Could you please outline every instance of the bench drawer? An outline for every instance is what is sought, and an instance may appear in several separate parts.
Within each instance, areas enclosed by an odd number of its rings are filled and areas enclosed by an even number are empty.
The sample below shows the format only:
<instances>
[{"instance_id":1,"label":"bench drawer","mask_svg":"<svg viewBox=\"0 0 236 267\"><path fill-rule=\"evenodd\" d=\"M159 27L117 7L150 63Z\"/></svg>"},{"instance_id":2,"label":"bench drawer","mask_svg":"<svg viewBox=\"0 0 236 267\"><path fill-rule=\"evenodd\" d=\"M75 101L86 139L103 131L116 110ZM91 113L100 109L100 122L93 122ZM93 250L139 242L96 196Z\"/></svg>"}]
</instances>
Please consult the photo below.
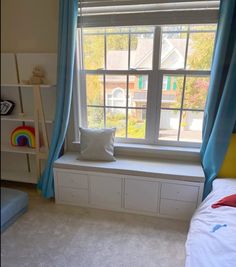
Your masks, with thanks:
<instances>
[{"instance_id":1,"label":"bench drawer","mask_svg":"<svg viewBox=\"0 0 236 267\"><path fill-rule=\"evenodd\" d=\"M122 188L122 180L123 179L118 176L113 176L91 175L89 176L90 182L90 203L92 206L111 209L116 208L114 209L119 209L121 208Z\"/></svg>"},{"instance_id":2,"label":"bench drawer","mask_svg":"<svg viewBox=\"0 0 236 267\"><path fill-rule=\"evenodd\" d=\"M57 176L58 186L74 188L83 189L88 189L88 177L86 174L82 174L74 172L65 172L61 171L57 173Z\"/></svg>"},{"instance_id":3,"label":"bench drawer","mask_svg":"<svg viewBox=\"0 0 236 267\"><path fill-rule=\"evenodd\" d=\"M196 203L186 202L182 201L178 201L165 199L161 199L160 208L160 214L163 215L167 216L171 218L176 217L174 218L186 219L190 219L192 216L196 208Z\"/></svg>"},{"instance_id":4,"label":"bench drawer","mask_svg":"<svg viewBox=\"0 0 236 267\"><path fill-rule=\"evenodd\" d=\"M156 182L140 180L130 179L125 179L125 191L124 208L130 210L149 212L156 213L158 208L158 183Z\"/></svg>"},{"instance_id":5,"label":"bench drawer","mask_svg":"<svg viewBox=\"0 0 236 267\"><path fill-rule=\"evenodd\" d=\"M76 190L76 189L67 188L59 187L58 190L58 202L61 202L76 205L88 205L88 190L84 189L80 189Z\"/></svg>"},{"instance_id":6,"label":"bench drawer","mask_svg":"<svg viewBox=\"0 0 236 267\"><path fill-rule=\"evenodd\" d=\"M176 184L166 183L162 183L161 192L161 198L176 200L183 201L197 202L198 197L198 193L199 187L195 186L182 185Z\"/></svg>"}]
</instances>

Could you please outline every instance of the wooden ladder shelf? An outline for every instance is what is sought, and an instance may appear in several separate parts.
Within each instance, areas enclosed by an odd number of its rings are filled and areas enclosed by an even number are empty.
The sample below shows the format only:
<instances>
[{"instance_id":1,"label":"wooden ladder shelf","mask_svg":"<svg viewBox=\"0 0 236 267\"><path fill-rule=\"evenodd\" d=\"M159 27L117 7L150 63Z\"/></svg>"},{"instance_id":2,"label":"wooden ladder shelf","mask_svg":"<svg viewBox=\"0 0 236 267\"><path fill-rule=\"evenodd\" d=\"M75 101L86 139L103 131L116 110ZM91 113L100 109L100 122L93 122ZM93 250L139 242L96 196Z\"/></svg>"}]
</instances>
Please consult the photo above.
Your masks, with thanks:
<instances>
[{"instance_id":1,"label":"wooden ladder shelf","mask_svg":"<svg viewBox=\"0 0 236 267\"><path fill-rule=\"evenodd\" d=\"M43 159L47 159L48 155L49 148L49 144L46 126L45 119L42 102L41 94L40 85L33 85L34 97L34 121L35 131L36 151L36 175L38 178L41 174L41 160ZM42 134L43 146L44 150L41 150L40 129L40 123L41 125Z\"/></svg>"}]
</instances>

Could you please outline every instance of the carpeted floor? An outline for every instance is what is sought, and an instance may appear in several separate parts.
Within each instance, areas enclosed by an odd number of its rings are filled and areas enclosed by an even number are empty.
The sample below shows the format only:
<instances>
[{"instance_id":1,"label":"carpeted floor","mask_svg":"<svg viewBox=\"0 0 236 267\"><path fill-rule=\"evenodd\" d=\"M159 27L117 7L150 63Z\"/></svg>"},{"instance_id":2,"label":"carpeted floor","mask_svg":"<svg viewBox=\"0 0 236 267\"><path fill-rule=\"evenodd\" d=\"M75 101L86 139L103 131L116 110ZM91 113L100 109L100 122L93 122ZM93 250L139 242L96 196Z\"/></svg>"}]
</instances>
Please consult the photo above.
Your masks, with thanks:
<instances>
[{"instance_id":1,"label":"carpeted floor","mask_svg":"<svg viewBox=\"0 0 236 267\"><path fill-rule=\"evenodd\" d=\"M87 209L69 206L59 205L55 205L54 202L45 200L38 195L35 190L29 187L22 187L18 188L28 192L30 197L30 202L29 211L25 214L13 225L1 235L1 261L2 267L20 267L24 266L35 267L129 267L183 267L185 255L184 245L186 238L188 227L188 223L180 221L162 219L151 217L118 213L92 209Z\"/></svg>"}]
</instances>

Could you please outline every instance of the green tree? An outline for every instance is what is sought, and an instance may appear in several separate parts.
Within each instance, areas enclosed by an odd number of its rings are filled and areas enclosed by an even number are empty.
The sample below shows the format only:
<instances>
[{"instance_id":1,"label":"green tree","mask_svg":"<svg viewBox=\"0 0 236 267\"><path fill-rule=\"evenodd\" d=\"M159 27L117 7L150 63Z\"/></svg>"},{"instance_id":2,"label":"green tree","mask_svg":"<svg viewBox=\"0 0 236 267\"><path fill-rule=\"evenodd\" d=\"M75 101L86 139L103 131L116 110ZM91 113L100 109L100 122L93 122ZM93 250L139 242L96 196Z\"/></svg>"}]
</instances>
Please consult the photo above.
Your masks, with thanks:
<instances>
[{"instance_id":1,"label":"green tree","mask_svg":"<svg viewBox=\"0 0 236 267\"><path fill-rule=\"evenodd\" d=\"M187 59L187 69L198 70L206 70L210 69L211 65L213 51L214 45L214 40L215 34L211 32L207 32L205 33L194 33L190 34L189 46L190 44L189 53ZM206 99L208 90L209 82L209 77L191 77L187 76L186 78L183 108L200 109L204 109ZM183 82L180 77L177 81L177 88L180 89L176 91L176 100L175 107L178 107L181 102L182 94L182 86ZM187 112L183 111L182 126L186 126L186 122ZM201 30L205 30L204 26L202 26Z\"/></svg>"},{"instance_id":2,"label":"green tree","mask_svg":"<svg viewBox=\"0 0 236 267\"><path fill-rule=\"evenodd\" d=\"M191 50L188 56L187 66L189 69L208 70L210 69L211 65L213 51L214 45L214 38L215 34L210 32L205 32L207 33L196 33L190 34L190 48Z\"/></svg>"}]
</instances>

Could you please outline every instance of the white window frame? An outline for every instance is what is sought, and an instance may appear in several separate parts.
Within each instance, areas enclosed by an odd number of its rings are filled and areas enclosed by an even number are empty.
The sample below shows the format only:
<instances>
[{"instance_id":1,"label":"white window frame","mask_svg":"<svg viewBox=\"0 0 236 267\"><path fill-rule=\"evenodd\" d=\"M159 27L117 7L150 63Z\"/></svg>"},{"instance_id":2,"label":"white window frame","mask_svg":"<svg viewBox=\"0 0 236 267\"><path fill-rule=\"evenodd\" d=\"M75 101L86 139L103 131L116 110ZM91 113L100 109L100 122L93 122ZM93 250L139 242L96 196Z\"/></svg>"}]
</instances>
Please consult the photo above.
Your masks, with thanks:
<instances>
[{"instance_id":1,"label":"white window frame","mask_svg":"<svg viewBox=\"0 0 236 267\"><path fill-rule=\"evenodd\" d=\"M78 87L83 89L78 92L76 88L74 105L77 106L74 108L75 116L75 129L76 141L79 141L79 132L78 130L79 126L87 127L86 120L87 122L86 93L86 84L85 80L86 74L92 74L103 75L104 83L104 92L105 90L105 75L127 75L127 90L128 88L128 75L148 75L148 89L146 115L146 135L144 139L124 138L116 138L116 142L118 143L139 144L169 146L174 147L199 148L202 144L199 142L171 141L158 140L158 138L160 123L162 88L163 75L183 75L185 80L187 76L210 76L210 70L188 70L184 69L174 70L161 69L160 65L161 55L161 26L155 26L154 34L153 47L153 68L150 70L137 70L133 69L125 70L105 70L101 69L93 70L82 70L83 62L82 64L83 59L79 57L79 68L80 78ZM82 50L82 35L79 33L80 40L78 49ZM181 112L178 132L178 136L180 135L181 117L183 110L177 109ZM112 107L106 105L104 95L104 109ZM199 31L191 30L191 33L196 32L204 32L203 30ZM186 65L187 54L185 52L185 63ZM130 50L130 34L129 36L129 52ZM130 52L129 55L128 64L130 64ZM126 119L126 132L127 130L127 125L128 119ZM126 117L127 115L128 109L126 105ZM183 109L187 111L193 111L190 109ZM188 45L186 43L186 50L188 49ZM106 57L106 49L105 51L104 57ZM203 111L201 110L193 109L196 111ZM116 108L125 108L116 106ZM80 111L78 112L78 107L80 107ZM187 43L189 39L187 35ZM185 32L189 34L189 31ZM105 42L105 48L106 46L106 40ZM184 95L184 89L182 93ZM184 33L184 31L180 31Z\"/></svg>"}]
</instances>

